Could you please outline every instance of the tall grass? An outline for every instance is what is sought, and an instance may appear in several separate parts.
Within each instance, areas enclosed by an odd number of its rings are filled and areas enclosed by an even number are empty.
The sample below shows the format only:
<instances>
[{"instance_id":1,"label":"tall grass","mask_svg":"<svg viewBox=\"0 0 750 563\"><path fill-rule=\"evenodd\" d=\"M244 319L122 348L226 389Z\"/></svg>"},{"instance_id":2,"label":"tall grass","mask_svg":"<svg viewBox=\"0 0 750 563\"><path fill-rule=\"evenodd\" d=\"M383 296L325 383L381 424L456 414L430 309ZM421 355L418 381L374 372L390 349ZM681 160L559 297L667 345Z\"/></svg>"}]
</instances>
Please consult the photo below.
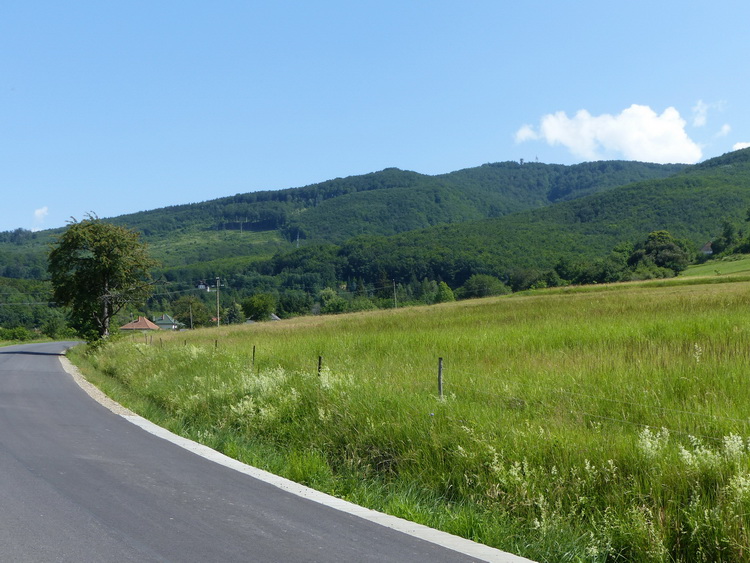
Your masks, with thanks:
<instances>
[{"instance_id":1,"label":"tall grass","mask_svg":"<svg viewBox=\"0 0 750 563\"><path fill-rule=\"evenodd\" d=\"M237 457L340 496L538 560L553 561L733 561L750 559L750 417L750 373L750 288L740 282L715 285L622 286L612 290L524 295L336 317L320 317L156 336L151 346L140 335L111 345L79 362L90 362L90 375L120 400L166 426ZM445 398L437 398L437 357L444 358Z\"/></svg>"}]
</instances>

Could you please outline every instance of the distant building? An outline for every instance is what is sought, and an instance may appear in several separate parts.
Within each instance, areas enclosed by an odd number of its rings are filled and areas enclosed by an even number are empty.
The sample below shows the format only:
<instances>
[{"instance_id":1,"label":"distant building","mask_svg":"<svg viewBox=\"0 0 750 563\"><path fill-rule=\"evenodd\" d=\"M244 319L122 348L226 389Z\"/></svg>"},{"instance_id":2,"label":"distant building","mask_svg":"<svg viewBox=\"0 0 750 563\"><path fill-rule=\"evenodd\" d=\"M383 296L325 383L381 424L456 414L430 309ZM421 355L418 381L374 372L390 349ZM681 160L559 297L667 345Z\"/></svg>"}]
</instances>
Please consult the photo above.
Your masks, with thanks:
<instances>
[{"instance_id":1,"label":"distant building","mask_svg":"<svg viewBox=\"0 0 750 563\"><path fill-rule=\"evenodd\" d=\"M154 324L158 326L161 330L178 330L184 327L185 325L166 314L164 314L159 317L155 317L153 320Z\"/></svg>"},{"instance_id":2,"label":"distant building","mask_svg":"<svg viewBox=\"0 0 750 563\"><path fill-rule=\"evenodd\" d=\"M268 318L269 321L281 321L281 318L276 315L277 314L271 313ZM255 321L251 319L247 319L244 324L253 324L257 321Z\"/></svg>"},{"instance_id":3,"label":"distant building","mask_svg":"<svg viewBox=\"0 0 750 563\"><path fill-rule=\"evenodd\" d=\"M700 252L705 255L712 255L713 253L712 247L712 243L713 242L709 241L702 247Z\"/></svg>"},{"instance_id":4,"label":"distant building","mask_svg":"<svg viewBox=\"0 0 750 563\"><path fill-rule=\"evenodd\" d=\"M132 321L120 327L120 330L139 330L143 331L148 330L160 330L159 326L149 320L145 317L139 316L137 320Z\"/></svg>"}]
</instances>

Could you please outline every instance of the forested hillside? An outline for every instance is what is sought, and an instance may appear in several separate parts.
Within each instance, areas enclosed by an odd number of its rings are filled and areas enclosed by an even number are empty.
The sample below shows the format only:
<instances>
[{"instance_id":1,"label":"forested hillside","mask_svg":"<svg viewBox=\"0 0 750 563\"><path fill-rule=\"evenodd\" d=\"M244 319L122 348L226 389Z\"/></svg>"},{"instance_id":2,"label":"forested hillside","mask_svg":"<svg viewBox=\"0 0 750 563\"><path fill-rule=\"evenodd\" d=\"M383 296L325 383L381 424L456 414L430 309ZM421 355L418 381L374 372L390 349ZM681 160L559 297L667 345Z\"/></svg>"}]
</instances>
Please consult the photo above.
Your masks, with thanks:
<instances>
[{"instance_id":1,"label":"forested hillside","mask_svg":"<svg viewBox=\"0 0 750 563\"><path fill-rule=\"evenodd\" d=\"M669 178L629 185L540 209L458 225L449 225L387 237L359 237L344 244L338 252L343 276L347 278L408 280L412 277L444 280L454 287L462 285L473 273L485 273L507 279L519 270L532 269L539 271L553 268L559 260L589 261L604 257L619 243L636 244L652 231L667 230L675 236L691 241L695 250L718 235L723 221L727 220L738 225L744 223L750 203L750 150L746 149L708 161Z\"/></svg>"},{"instance_id":2,"label":"forested hillside","mask_svg":"<svg viewBox=\"0 0 750 563\"><path fill-rule=\"evenodd\" d=\"M683 165L659 165L635 162L607 161L570 166L509 162L490 164L437 176L426 176L394 169L385 170L380 173L325 183L326 193L336 192L338 196L301 209L290 219L286 231L291 240L299 233L310 240L340 243L358 234L389 235L437 225L461 223L491 217L499 217L525 210L537 208L641 180L667 177L683 169Z\"/></svg>"},{"instance_id":3,"label":"forested hillside","mask_svg":"<svg viewBox=\"0 0 750 563\"><path fill-rule=\"evenodd\" d=\"M683 165L660 165L636 162L608 161L569 166L510 162L490 164L437 176L430 176L393 168L369 174L335 179L301 188L241 194L200 203L180 205L115 217L107 220L140 231L166 269L204 270L207 262L222 261L245 264L259 257L267 257L299 243L342 243L355 236L364 234L386 236L442 224L453 224L510 214L649 178L664 178L684 169ZM19 229L0 234L0 276L38 279L45 276L46 251L59 229L35 233Z\"/></svg>"},{"instance_id":4,"label":"forested hillside","mask_svg":"<svg viewBox=\"0 0 750 563\"><path fill-rule=\"evenodd\" d=\"M690 167L669 178L626 185L535 209L493 218L421 229L390 236L360 235L340 244L304 242L300 248L278 253L271 259L245 264L224 264L229 287L275 295L282 313L303 312L315 299L325 313L398 303L431 302L445 298L437 293L441 283L463 296L481 295L493 281L518 289L565 283L605 282L675 274L661 263L638 263L651 231L669 231L684 255L681 262L695 256L702 245L718 236L726 220L742 228L750 202L750 151L745 150ZM189 272L168 270L165 275L177 284ZM191 265L193 277L210 272ZM333 293L322 300L322 291L327 288ZM490 166L472 170L472 174L489 170ZM477 290L477 275L484 285Z\"/></svg>"},{"instance_id":5,"label":"forested hillside","mask_svg":"<svg viewBox=\"0 0 750 563\"><path fill-rule=\"evenodd\" d=\"M592 283L668 275L680 271L655 258L659 244L680 254L678 262L684 265L702 245L731 230L743 231L750 202L750 152L748 148L693 166L648 164L633 162L598 162L569 166L509 162L490 164L433 177L394 169L294 189L238 195L207 202L138 213L110 219L140 231L161 265L156 277L163 281L146 312L172 312L178 317L205 305L204 322L210 322L214 294L196 292L197 281L221 279L221 307L241 318L236 307L255 296L282 317L314 312L333 313L412 303L426 303L564 283ZM18 231L0 234L0 274L14 278L45 278L45 254L56 232ZM649 233L669 231L649 238Z\"/></svg>"}]
</instances>

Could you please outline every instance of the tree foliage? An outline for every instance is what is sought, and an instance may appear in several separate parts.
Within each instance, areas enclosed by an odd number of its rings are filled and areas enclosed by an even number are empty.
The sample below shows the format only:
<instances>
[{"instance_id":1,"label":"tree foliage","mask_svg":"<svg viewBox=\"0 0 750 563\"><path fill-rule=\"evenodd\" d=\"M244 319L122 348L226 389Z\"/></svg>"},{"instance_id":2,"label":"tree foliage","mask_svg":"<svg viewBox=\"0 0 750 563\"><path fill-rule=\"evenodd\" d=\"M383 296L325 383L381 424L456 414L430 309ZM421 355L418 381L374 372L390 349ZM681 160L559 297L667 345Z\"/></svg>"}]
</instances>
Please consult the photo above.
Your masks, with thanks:
<instances>
[{"instance_id":1,"label":"tree foliage","mask_svg":"<svg viewBox=\"0 0 750 563\"><path fill-rule=\"evenodd\" d=\"M473 274L466 282L456 293L456 296L463 299L472 298L479 298L510 293L510 288L499 279L497 277L485 274Z\"/></svg>"},{"instance_id":2,"label":"tree foliage","mask_svg":"<svg viewBox=\"0 0 750 563\"><path fill-rule=\"evenodd\" d=\"M693 258L687 242L675 239L668 231L661 230L650 233L642 247L635 250L628 260L628 264L635 269L651 265L673 271L674 275L684 270Z\"/></svg>"},{"instance_id":3,"label":"tree foliage","mask_svg":"<svg viewBox=\"0 0 750 563\"><path fill-rule=\"evenodd\" d=\"M449 286L445 282L441 281L438 285L437 293L435 298L435 302L439 303L455 301L455 297L453 292Z\"/></svg>"},{"instance_id":4,"label":"tree foliage","mask_svg":"<svg viewBox=\"0 0 750 563\"><path fill-rule=\"evenodd\" d=\"M269 320L271 314L275 313L277 302L276 296L270 293L259 293L250 297L242 302L242 308L246 316L252 320L257 322Z\"/></svg>"},{"instance_id":5,"label":"tree foliage","mask_svg":"<svg viewBox=\"0 0 750 563\"><path fill-rule=\"evenodd\" d=\"M49 266L54 300L59 304L70 308L72 323L80 334L88 338L106 338L110 333L110 322L113 316L127 304L144 302L152 291L151 269L157 265L149 256L146 247L140 240L140 234L126 228L106 223L93 215L79 222L74 220L63 234L59 236L49 255Z\"/></svg>"},{"instance_id":6,"label":"tree foliage","mask_svg":"<svg viewBox=\"0 0 750 563\"><path fill-rule=\"evenodd\" d=\"M190 328L206 327L214 324L212 320L212 313L203 300L193 295L183 295L172 303L171 309L173 312L173 317Z\"/></svg>"}]
</instances>

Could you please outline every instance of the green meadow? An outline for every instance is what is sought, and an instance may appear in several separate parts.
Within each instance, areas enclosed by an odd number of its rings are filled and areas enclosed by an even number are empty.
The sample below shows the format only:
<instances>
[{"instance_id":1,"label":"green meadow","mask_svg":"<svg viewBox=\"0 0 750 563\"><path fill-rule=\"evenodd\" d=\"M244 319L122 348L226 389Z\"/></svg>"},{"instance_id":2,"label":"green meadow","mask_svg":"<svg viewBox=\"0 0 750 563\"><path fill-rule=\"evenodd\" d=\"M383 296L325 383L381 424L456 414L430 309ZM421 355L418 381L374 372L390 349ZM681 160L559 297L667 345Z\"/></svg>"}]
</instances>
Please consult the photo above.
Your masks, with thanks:
<instances>
[{"instance_id":1,"label":"green meadow","mask_svg":"<svg viewBox=\"0 0 750 563\"><path fill-rule=\"evenodd\" d=\"M75 349L70 354L89 379L123 404L175 432L200 441L231 456L343 498L540 561L750 561L750 288L745 282L678 283L645 283L537 292L430 306L335 316L322 316L184 332L128 335L93 350ZM443 396L438 395L438 358L442 358Z\"/></svg>"},{"instance_id":2,"label":"green meadow","mask_svg":"<svg viewBox=\"0 0 750 563\"><path fill-rule=\"evenodd\" d=\"M740 275L750 275L750 256L744 255L731 255L720 259L714 260L698 265L691 266L681 275L690 277L699 276L717 276Z\"/></svg>"}]
</instances>

